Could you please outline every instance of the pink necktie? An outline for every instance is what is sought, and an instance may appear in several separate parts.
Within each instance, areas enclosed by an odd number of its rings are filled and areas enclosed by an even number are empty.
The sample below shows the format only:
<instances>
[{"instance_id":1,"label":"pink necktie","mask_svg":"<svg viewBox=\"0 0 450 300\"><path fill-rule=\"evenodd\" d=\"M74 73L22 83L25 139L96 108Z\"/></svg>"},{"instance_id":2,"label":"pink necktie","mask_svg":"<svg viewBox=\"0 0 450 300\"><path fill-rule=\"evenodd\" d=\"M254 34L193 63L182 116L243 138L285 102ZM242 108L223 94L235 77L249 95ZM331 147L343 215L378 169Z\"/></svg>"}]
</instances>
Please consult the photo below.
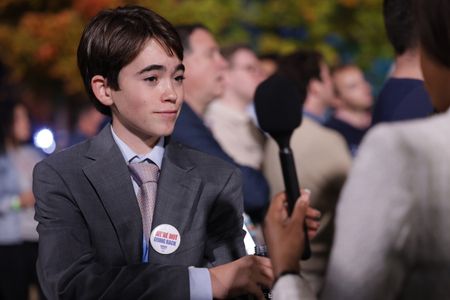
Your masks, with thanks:
<instances>
[{"instance_id":1,"label":"pink necktie","mask_svg":"<svg viewBox=\"0 0 450 300\"><path fill-rule=\"evenodd\" d=\"M151 231L152 220L155 206L157 183L159 175L159 170L158 166L153 163L142 162L144 163L133 163L129 164L129 167L131 174L141 190L138 193L137 198L142 218L144 236L148 242Z\"/></svg>"}]
</instances>

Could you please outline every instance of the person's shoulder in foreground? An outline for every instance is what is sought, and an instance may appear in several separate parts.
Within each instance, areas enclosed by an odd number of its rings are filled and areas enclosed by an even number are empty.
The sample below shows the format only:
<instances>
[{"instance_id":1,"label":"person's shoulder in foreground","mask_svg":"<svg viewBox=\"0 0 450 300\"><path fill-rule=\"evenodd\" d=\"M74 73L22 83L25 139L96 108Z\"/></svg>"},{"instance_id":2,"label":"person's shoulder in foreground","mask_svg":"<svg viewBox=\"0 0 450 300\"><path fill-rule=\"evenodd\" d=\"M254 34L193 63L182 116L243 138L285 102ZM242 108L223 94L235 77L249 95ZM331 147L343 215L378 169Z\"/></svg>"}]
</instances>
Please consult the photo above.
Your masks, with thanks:
<instances>
[{"instance_id":1,"label":"person's shoulder in foreground","mask_svg":"<svg viewBox=\"0 0 450 300\"><path fill-rule=\"evenodd\" d=\"M384 85L376 102L374 107L372 125L373 126L381 122L387 122L407 120L426 117L434 111L428 94L425 89L423 81L418 79L400 78L390 78Z\"/></svg>"},{"instance_id":2,"label":"person's shoulder in foreground","mask_svg":"<svg viewBox=\"0 0 450 300\"><path fill-rule=\"evenodd\" d=\"M450 155L438 153L450 146L450 138L445 134L450 125L450 111L444 114L423 120L377 126L367 135L340 201L336 226L337 230L324 290L318 299L382 299L393 296L395 292L400 290L405 299L445 299L449 294L444 273L450 262L450 257L445 251L450 241L445 235L436 233L449 226L448 218L436 216L436 208L441 211L450 211L447 184L440 180L449 174L448 162ZM296 258L291 260L284 258L277 263L273 262L276 281L273 292L273 299L317 299L312 290L308 281L299 274L292 266ZM298 220L296 216L275 225L276 210L270 207L266 223L265 237L269 233L269 251L279 245L273 236L292 234L290 227ZM294 256L281 251L295 251L286 248L270 252L277 257L285 257ZM429 262L430 257L440 262L439 266ZM424 244L435 245L432 247L420 247Z\"/></svg>"},{"instance_id":3,"label":"person's shoulder in foreground","mask_svg":"<svg viewBox=\"0 0 450 300\"><path fill-rule=\"evenodd\" d=\"M420 61L419 36L419 32L417 24L417 18L414 12L414 1L408 0L383 0L383 17L387 37L395 52L395 56L391 71L388 79L381 90L373 110L372 126L382 122L387 122L400 121L426 117L430 115L433 111L431 100L424 86L423 77Z\"/></svg>"}]
</instances>

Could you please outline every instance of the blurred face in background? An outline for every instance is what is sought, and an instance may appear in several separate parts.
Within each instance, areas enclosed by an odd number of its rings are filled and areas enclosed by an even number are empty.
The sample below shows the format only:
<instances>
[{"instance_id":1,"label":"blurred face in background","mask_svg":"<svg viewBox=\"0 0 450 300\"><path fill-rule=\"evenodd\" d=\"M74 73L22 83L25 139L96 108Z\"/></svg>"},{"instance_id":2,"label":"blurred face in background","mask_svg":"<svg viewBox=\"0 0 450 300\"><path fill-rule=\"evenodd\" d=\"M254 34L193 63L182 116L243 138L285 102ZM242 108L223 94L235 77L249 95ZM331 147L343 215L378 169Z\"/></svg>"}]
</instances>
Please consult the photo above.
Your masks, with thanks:
<instances>
[{"instance_id":1,"label":"blurred face in background","mask_svg":"<svg viewBox=\"0 0 450 300\"><path fill-rule=\"evenodd\" d=\"M217 43L211 33L204 29L199 28L193 31L189 38L190 50L186 52L183 62L186 68L185 75L186 78L184 83L186 96L188 100L199 102L201 106L205 106L214 99L222 95L224 88L224 72L227 66L227 63L221 54Z\"/></svg>"},{"instance_id":2,"label":"blurred face in background","mask_svg":"<svg viewBox=\"0 0 450 300\"><path fill-rule=\"evenodd\" d=\"M229 63L229 67L225 74L227 88L238 97L248 104L252 102L256 88L259 84L264 79L264 75L260 67L259 61L256 55L251 50L243 48L236 51L231 57Z\"/></svg>"},{"instance_id":3,"label":"blurred face in background","mask_svg":"<svg viewBox=\"0 0 450 300\"><path fill-rule=\"evenodd\" d=\"M275 60L274 59L264 58L263 59L259 59L260 68L261 68L263 75L264 79L265 79L275 73L277 69L277 64Z\"/></svg>"},{"instance_id":4,"label":"blurred face in background","mask_svg":"<svg viewBox=\"0 0 450 300\"><path fill-rule=\"evenodd\" d=\"M97 111L98 110L94 107L90 107L90 108L81 113L81 114L77 123L78 130L79 130L88 137L92 137L97 134L100 128L99 128L104 119L104 115Z\"/></svg>"},{"instance_id":5,"label":"blurred face in background","mask_svg":"<svg viewBox=\"0 0 450 300\"><path fill-rule=\"evenodd\" d=\"M348 107L354 110L367 110L372 106L373 102L372 90L370 84L366 80L363 73L359 68L352 66L339 70L333 74L333 78L336 91L336 95L343 105Z\"/></svg>"},{"instance_id":6,"label":"blurred face in background","mask_svg":"<svg viewBox=\"0 0 450 300\"><path fill-rule=\"evenodd\" d=\"M28 141L30 137L31 132L30 131L30 122L27 110L26 110L25 106L21 105L19 105L15 107L14 112L14 117L13 119L14 121L12 129L12 139L15 144L19 144Z\"/></svg>"}]
</instances>

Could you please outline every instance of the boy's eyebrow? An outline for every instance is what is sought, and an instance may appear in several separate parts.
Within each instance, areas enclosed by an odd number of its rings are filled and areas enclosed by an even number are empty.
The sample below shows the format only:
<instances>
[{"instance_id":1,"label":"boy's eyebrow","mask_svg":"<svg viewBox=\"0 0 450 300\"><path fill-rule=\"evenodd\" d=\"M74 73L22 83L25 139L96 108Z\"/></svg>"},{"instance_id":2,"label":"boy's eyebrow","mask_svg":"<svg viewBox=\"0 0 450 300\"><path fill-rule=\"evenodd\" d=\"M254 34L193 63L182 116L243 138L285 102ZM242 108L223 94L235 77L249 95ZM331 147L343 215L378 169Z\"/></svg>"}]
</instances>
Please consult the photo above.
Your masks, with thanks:
<instances>
[{"instance_id":1,"label":"boy's eyebrow","mask_svg":"<svg viewBox=\"0 0 450 300\"><path fill-rule=\"evenodd\" d=\"M156 70L159 71L165 71L166 69L166 67L162 65L150 65L146 67L138 72L138 75L140 75L144 73ZM185 66L182 64L176 65L175 72L180 71L185 71Z\"/></svg>"},{"instance_id":2,"label":"boy's eyebrow","mask_svg":"<svg viewBox=\"0 0 450 300\"><path fill-rule=\"evenodd\" d=\"M141 74L155 70L163 70L163 71L167 68L162 65L150 65L146 67L138 72L139 76Z\"/></svg>"}]
</instances>

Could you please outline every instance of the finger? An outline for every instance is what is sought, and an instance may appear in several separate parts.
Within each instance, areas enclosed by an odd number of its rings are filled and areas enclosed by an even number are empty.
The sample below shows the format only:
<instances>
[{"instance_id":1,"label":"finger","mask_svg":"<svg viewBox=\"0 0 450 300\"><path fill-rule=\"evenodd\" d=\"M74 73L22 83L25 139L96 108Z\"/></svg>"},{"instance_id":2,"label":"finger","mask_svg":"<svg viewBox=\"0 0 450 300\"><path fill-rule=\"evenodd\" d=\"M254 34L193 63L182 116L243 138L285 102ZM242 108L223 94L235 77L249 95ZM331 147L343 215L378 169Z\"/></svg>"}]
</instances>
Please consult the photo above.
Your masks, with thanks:
<instances>
[{"instance_id":1,"label":"finger","mask_svg":"<svg viewBox=\"0 0 450 300\"><path fill-rule=\"evenodd\" d=\"M256 271L253 271L253 278L252 280L256 282L259 286L270 287L272 286L273 282L273 276L272 271L270 271L266 273L264 269L260 269Z\"/></svg>"},{"instance_id":2,"label":"finger","mask_svg":"<svg viewBox=\"0 0 450 300\"><path fill-rule=\"evenodd\" d=\"M309 205L309 196L307 193L303 193L301 197L297 200L290 218L292 223L293 222L297 223L301 225L304 221L306 213L306 211Z\"/></svg>"},{"instance_id":3,"label":"finger","mask_svg":"<svg viewBox=\"0 0 450 300\"><path fill-rule=\"evenodd\" d=\"M318 210L310 206L309 205L306 213L306 217L308 218L319 219L321 216L321 212ZM310 203L310 199L311 191L308 189L302 189L302 193L301 196L307 199L308 203Z\"/></svg>"},{"instance_id":4,"label":"finger","mask_svg":"<svg viewBox=\"0 0 450 300\"><path fill-rule=\"evenodd\" d=\"M309 203L311 192L309 189L302 189L301 195L300 198L305 199Z\"/></svg>"},{"instance_id":5,"label":"finger","mask_svg":"<svg viewBox=\"0 0 450 300\"><path fill-rule=\"evenodd\" d=\"M274 275L273 271L272 264L269 258L265 257L253 256L256 258L253 262L252 274L253 274L258 277L257 278L257 282L261 284L269 284L271 285L274 279Z\"/></svg>"},{"instance_id":6,"label":"finger","mask_svg":"<svg viewBox=\"0 0 450 300\"><path fill-rule=\"evenodd\" d=\"M262 275L270 282L270 286L271 285L274 279L274 274L272 266L262 265L259 270Z\"/></svg>"},{"instance_id":7,"label":"finger","mask_svg":"<svg viewBox=\"0 0 450 300\"><path fill-rule=\"evenodd\" d=\"M316 230L308 230L308 236L309 240L313 239L317 234L318 231Z\"/></svg>"},{"instance_id":8,"label":"finger","mask_svg":"<svg viewBox=\"0 0 450 300\"><path fill-rule=\"evenodd\" d=\"M285 221L289 216L288 215L288 203L289 202L285 201L283 203L284 208L281 212L281 220Z\"/></svg>"},{"instance_id":9,"label":"finger","mask_svg":"<svg viewBox=\"0 0 450 300\"><path fill-rule=\"evenodd\" d=\"M319 210L315 209L310 206L309 206L306 212L306 218L317 219L315 220L320 219L321 215L321 212Z\"/></svg>"},{"instance_id":10,"label":"finger","mask_svg":"<svg viewBox=\"0 0 450 300\"><path fill-rule=\"evenodd\" d=\"M250 283L247 289L249 293L253 295L259 300L265 300L265 297L262 291L261 287L253 283Z\"/></svg>"},{"instance_id":11,"label":"finger","mask_svg":"<svg viewBox=\"0 0 450 300\"><path fill-rule=\"evenodd\" d=\"M272 264L270 259L266 257L253 256L257 259L253 263L254 268L252 273L258 275L260 274L266 278L270 283L274 281L274 276ZM263 281L266 282L268 281ZM261 283L263 282L258 282Z\"/></svg>"},{"instance_id":12,"label":"finger","mask_svg":"<svg viewBox=\"0 0 450 300\"><path fill-rule=\"evenodd\" d=\"M284 205L284 203L286 200L286 195L284 192L276 195L271 201L271 202L266 218L269 218L275 220L275 221L283 219L283 213L286 209Z\"/></svg>"},{"instance_id":13,"label":"finger","mask_svg":"<svg viewBox=\"0 0 450 300\"><path fill-rule=\"evenodd\" d=\"M316 230L316 231L318 230L320 226L320 222L310 219L305 219L305 223L306 223L308 229L311 230Z\"/></svg>"},{"instance_id":14,"label":"finger","mask_svg":"<svg viewBox=\"0 0 450 300\"><path fill-rule=\"evenodd\" d=\"M270 259L268 257L256 256L251 256L249 257L254 257L254 261L253 263L258 265L267 267L271 268L272 266Z\"/></svg>"},{"instance_id":15,"label":"finger","mask_svg":"<svg viewBox=\"0 0 450 300\"><path fill-rule=\"evenodd\" d=\"M301 195L304 196L302 195L308 196L308 200L311 193L311 190L310 190L306 188L305 189L301 189Z\"/></svg>"},{"instance_id":16,"label":"finger","mask_svg":"<svg viewBox=\"0 0 450 300\"><path fill-rule=\"evenodd\" d=\"M286 193L287 192L283 191L278 193L274 196L274 200L275 199L283 198L281 199L286 200L287 196L286 197Z\"/></svg>"}]
</instances>

